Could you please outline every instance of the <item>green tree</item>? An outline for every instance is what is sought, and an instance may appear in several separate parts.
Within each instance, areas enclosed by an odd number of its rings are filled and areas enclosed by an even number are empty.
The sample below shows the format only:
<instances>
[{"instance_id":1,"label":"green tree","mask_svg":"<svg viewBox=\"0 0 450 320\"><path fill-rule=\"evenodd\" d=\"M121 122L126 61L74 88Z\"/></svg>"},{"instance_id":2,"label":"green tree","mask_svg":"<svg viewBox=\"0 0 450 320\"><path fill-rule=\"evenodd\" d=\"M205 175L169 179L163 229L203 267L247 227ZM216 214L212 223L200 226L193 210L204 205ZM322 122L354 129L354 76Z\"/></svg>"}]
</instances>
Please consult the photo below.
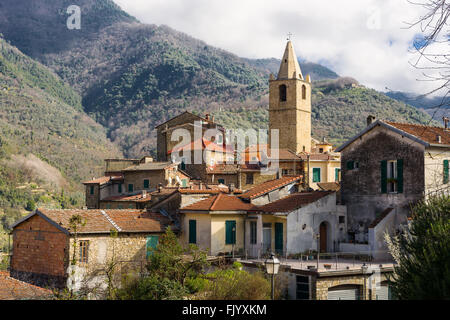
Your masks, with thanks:
<instances>
[{"instance_id":1,"label":"green tree","mask_svg":"<svg viewBox=\"0 0 450 320\"><path fill-rule=\"evenodd\" d=\"M433 197L421 202L413 208L412 219L405 232L393 237L386 237L390 252L398 264L395 268L394 273L390 280L394 295L399 299L423 300L428 299L450 299L450 202L450 196L443 195Z\"/></svg>"}]
</instances>

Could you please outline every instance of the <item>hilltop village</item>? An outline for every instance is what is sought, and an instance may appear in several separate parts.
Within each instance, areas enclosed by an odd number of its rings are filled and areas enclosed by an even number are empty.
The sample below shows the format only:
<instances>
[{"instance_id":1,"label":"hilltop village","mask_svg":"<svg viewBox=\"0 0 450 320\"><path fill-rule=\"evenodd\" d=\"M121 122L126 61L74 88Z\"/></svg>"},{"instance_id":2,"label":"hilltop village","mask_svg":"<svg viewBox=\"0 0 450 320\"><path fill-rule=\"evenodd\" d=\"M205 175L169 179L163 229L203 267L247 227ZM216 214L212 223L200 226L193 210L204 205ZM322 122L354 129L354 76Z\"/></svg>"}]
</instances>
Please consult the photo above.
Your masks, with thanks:
<instances>
[{"instance_id":1,"label":"hilltop village","mask_svg":"<svg viewBox=\"0 0 450 320\"><path fill-rule=\"evenodd\" d=\"M405 123L396 123L368 115L365 129L337 148L323 139L313 139L311 133L311 111L312 83L309 75L303 75L292 42L288 40L277 76L271 75L269 82L269 132L278 132L277 144L271 135L267 142L250 145L241 151L229 147L222 135L207 138L209 129L224 133L228 129L217 123L211 113L203 116L185 112L157 126L157 158L147 156L140 159L105 159L104 175L85 182L86 208L75 210L38 209L13 225L10 267L11 278L25 282L62 288L67 285L70 256L75 256L80 265L77 272L84 273L103 263L113 254L119 254L120 260L128 264L141 265L148 257L148 248L155 248L161 235L170 227L183 245L194 244L207 252L210 258L225 257L239 261L247 269L257 268L272 251L282 260L281 271L287 280L288 298L296 299L391 299L390 289L385 277L393 271L393 261L385 241L385 233L396 234L409 222L411 205L432 194L449 191L450 129L446 118L442 128ZM183 145L173 135L182 129L193 137L200 131L202 136ZM85 224L74 230L71 219L75 214L85 219ZM190 161L199 153L203 156L201 163ZM112 229L118 234L113 241L109 235ZM275 162L277 170L265 170ZM74 288L82 284L74 281ZM74 252L74 241L79 248Z\"/></svg>"}]
</instances>

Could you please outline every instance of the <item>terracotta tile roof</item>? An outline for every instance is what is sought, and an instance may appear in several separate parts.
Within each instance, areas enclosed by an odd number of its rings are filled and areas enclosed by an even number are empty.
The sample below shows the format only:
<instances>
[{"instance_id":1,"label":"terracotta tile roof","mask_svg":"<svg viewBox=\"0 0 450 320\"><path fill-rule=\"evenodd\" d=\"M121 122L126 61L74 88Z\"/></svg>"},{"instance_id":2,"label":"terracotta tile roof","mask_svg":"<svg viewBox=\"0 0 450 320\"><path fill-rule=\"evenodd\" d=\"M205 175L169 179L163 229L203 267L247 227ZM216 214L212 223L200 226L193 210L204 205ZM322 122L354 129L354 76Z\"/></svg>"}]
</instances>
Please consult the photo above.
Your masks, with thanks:
<instances>
[{"instance_id":1,"label":"terracotta tile roof","mask_svg":"<svg viewBox=\"0 0 450 320\"><path fill-rule=\"evenodd\" d=\"M333 193L335 193L331 191L313 191L315 192L300 193L296 193L289 195L286 197L259 207L256 211L259 211L267 213L273 213L290 212L304 206L314 202L320 199Z\"/></svg>"},{"instance_id":2,"label":"terracotta tile roof","mask_svg":"<svg viewBox=\"0 0 450 320\"><path fill-rule=\"evenodd\" d=\"M124 195L114 196L102 199L101 202L104 201L104 202L108 201L119 202L146 202L151 201L151 196L152 195L148 194L144 198L142 193L139 194L133 195Z\"/></svg>"},{"instance_id":3,"label":"terracotta tile roof","mask_svg":"<svg viewBox=\"0 0 450 320\"><path fill-rule=\"evenodd\" d=\"M369 226L368 228L373 228L377 226L379 222L380 223L394 208L388 208L378 215L378 216Z\"/></svg>"},{"instance_id":4,"label":"terracotta tile roof","mask_svg":"<svg viewBox=\"0 0 450 320\"><path fill-rule=\"evenodd\" d=\"M97 184L102 185L107 183L111 181L118 181L123 180L123 175L118 175L116 176L105 176L98 178L90 180L83 182L83 184Z\"/></svg>"},{"instance_id":5,"label":"terracotta tile roof","mask_svg":"<svg viewBox=\"0 0 450 320\"><path fill-rule=\"evenodd\" d=\"M132 211L124 212L126 210L108 210L107 213L110 218L118 225L122 232L153 232L160 233L165 232L166 228L170 225L172 230L176 229L172 223L171 219L165 216L160 213L143 211L137 210Z\"/></svg>"},{"instance_id":6,"label":"terracotta tile roof","mask_svg":"<svg viewBox=\"0 0 450 320\"><path fill-rule=\"evenodd\" d=\"M336 182L327 182L323 183L317 183L318 187L323 191L339 191L340 189L340 184Z\"/></svg>"},{"instance_id":7,"label":"terracotta tile roof","mask_svg":"<svg viewBox=\"0 0 450 320\"><path fill-rule=\"evenodd\" d=\"M257 207L249 203L246 203L237 197L232 195L226 195L222 193L200 201L181 209L182 212L187 211L246 211L253 210Z\"/></svg>"},{"instance_id":8,"label":"terracotta tile roof","mask_svg":"<svg viewBox=\"0 0 450 320\"><path fill-rule=\"evenodd\" d=\"M302 176L284 176L283 178L268 181L261 184L257 185L239 196L241 198L248 199L252 199L265 194L269 192L282 187L291 183L301 180Z\"/></svg>"},{"instance_id":9,"label":"terracotta tile roof","mask_svg":"<svg viewBox=\"0 0 450 320\"><path fill-rule=\"evenodd\" d=\"M246 158L248 158L248 154L253 153L258 153L259 160L261 160L261 155L259 154L262 154L262 156L267 155L267 157L271 159L275 159L275 157L271 158L272 149L266 144L259 144L257 145L253 145L246 148L243 152L244 159L249 160L251 160ZM277 159L283 161L301 160L301 158L297 156L294 152L288 149L279 149L277 150L278 154Z\"/></svg>"},{"instance_id":10,"label":"terracotta tile roof","mask_svg":"<svg viewBox=\"0 0 450 320\"><path fill-rule=\"evenodd\" d=\"M53 296L52 291L36 286L32 285L16 279L12 278L8 272L0 271L0 300L36 300L51 299Z\"/></svg>"},{"instance_id":11,"label":"terracotta tile roof","mask_svg":"<svg viewBox=\"0 0 450 320\"><path fill-rule=\"evenodd\" d=\"M325 153L310 153L310 160L314 161L315 160L334 160L338 157L336 156L331 154ZM302 153L298 154L301 159L306 161L307 159L307 154L302 152Z\"/></svg>"},{"instance_id":12,"label":"terracotta tile roof","mask_svg":"<svg viewBox=\"0 0 450 320\"><path fill-rule=\"evenodd\" d=\"M198 150L198 147L200 147L200 150L205 150L205 149L217 152L226 153L233 153L234 155L234 150L229 145L225 146L219 145L215 143L204 138L200 138L202 139L196 140L183 146L178 147L171 149L173 150L168 151L168 155L174 152L182 151L185 152L187 151Z\"/></svg>"},{"instance_id":13,"label":"terracotta tile roof","mask_svg":"<svg viewBox=\"0 0 450 320\"><path fill-rule=\"evenodd\" d=\"M294 160L300 161L302 160L301 157L297 156L293 151L286 149L278 149L278 160L285 161L296 161ZM271 159L275 159L275 157L272 158L270 155L271 155L271 149L269 149L268 152L268 154Z\"/></svg>"},{"instance_id":14,"label":"terracotta tile roof","mask_svg":"<svg viewBox=\"0 0 450 320\"><path fill-rule=\"evenodd\" d=\"M177 165L170 162L147 162L149 163L144 163L137 165L128 167L122 171L154 171L163 170L167 168L172 166L176 166Z\"/></svg>"},{"instance_id":15,"label":"terracotta tile roof","mask_svg":"<svg viewBox=\"0 0 450 320\"><path fill-rule=\"evenodd\" d=\"M120 232L159 232L160 229L153 227L156 225L151 221L155 216L151 214L147 215L147 211L145 210L130 209L122 210L113 210L109 209L99 210L59 209L54 210L46 209L38 209L35 214L38 214L49 220L50 223L64 231L71 234L74 233L70 226L70 218L74 215L80 215L85 224L78 227L78 232L82 234L99 233L110 233L110 231L115 229ZM138 220L144 223L138 227L134 222L138 215L144 216L149 220ZM18 226L22 222L34 215L32 214L13 225L14 228ZM121 225L126 226L126 230L122 230ZM135 226L135 229L129 229L131 226ZM159 216L157 221L162 221ZM118 218L118 222L114 220Z\"/></svg>"},{"instance_id":16,"label":"terracotta tile roof","mask_svg":"<svg viewBox=\"0 0 450 320\"><path fill-rule=\"evenodd\" d=\"M450 131L445 129L441 127L425 126L416 124L403 123L399 123L387 121L384 122L414 136L426 142L431 144L435 144L450 145ZM441 144L437 140L437 135L441 136Z\"/></svg>"}]
</instances>

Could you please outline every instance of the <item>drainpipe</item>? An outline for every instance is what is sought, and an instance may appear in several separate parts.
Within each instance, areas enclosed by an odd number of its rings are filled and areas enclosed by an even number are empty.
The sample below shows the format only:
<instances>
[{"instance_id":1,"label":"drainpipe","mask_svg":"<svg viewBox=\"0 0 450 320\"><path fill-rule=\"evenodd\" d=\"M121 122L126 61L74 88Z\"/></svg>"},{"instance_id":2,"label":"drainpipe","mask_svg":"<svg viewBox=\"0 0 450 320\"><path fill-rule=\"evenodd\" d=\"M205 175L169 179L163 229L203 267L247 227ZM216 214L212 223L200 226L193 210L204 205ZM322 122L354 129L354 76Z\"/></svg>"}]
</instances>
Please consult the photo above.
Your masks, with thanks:
<instances>
[{"instance_id":1,"label":"drainpipe","mask_svg":"<svg viewBox=\"0 0 450 320\"><path fill-rule=\"evenodd\" d=\"M307 179L307 187L309 190L310 186L310 154L307 154L307 175L306 173Z\"/></svg>"}]
</instances>

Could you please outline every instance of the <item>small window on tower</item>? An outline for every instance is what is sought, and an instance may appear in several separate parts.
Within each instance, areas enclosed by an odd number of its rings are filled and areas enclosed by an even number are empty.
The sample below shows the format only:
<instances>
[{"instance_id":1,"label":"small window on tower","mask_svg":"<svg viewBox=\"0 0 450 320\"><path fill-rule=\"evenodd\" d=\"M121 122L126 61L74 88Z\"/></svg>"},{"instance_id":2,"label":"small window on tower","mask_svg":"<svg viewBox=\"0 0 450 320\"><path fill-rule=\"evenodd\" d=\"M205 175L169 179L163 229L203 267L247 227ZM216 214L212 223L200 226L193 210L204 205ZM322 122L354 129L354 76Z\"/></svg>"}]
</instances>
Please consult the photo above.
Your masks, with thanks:
<instances>
[{"instance_id":1,"label":"small window on tower","mask_svg":"<svg viewBox=\"0 0 450 320\"><path fill-rule=\"evenodd\" d=\"M302 87L302 99L306 99L306 87L304 84Z\"/></svg>"},{"instance_id":2,"label":"small window on tower","mask_svg":"<svg viewBox=\"0 0 450 320\"><path fill-rule=\"evenodd\" d=\"M280 101L286 101L287 99L287 89L286 85L282 85L279 87L279 91Z\"/></svg>"}]
</instances>

